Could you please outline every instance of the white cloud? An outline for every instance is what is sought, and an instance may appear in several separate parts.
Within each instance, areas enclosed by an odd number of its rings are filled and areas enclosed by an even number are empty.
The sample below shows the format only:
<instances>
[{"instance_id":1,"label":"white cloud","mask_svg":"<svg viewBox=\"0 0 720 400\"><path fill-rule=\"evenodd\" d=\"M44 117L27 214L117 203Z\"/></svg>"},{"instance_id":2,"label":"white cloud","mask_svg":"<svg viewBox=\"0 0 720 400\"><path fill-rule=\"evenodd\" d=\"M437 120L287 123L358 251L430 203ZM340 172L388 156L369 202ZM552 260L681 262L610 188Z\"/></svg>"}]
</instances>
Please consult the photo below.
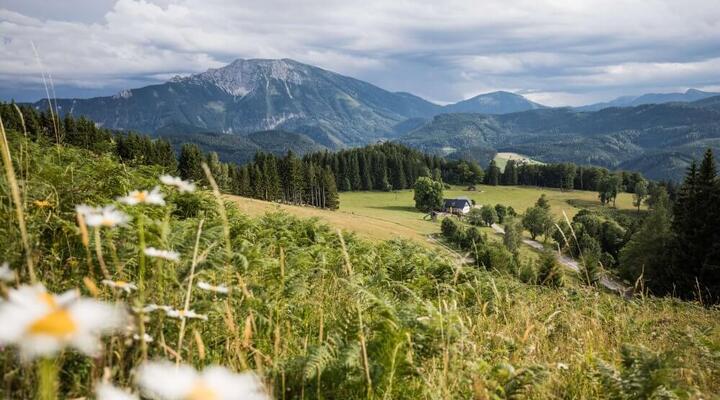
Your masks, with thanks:
<instances>
[{"instance_id":1,"label":"white cloud","mask_svg":"<svg viewBox=\"0 0 720 400\"><path fill-rule=\"evenodd\" d=\"M35 41L47 70L51 72L57 85L71 92L72 87L116 89L161 81L172 75L197 72L224 64L236 58L292 58L370 81L392 90L403 90L447 102L488 90L516 88L553 103L640 92L664 87L720 85L717 69L720 56L720 11L716 0L649 0L645 1L595 0L487 0L416 1L270 0L261 1L181 0L175 1L117 0L100 19L97 5L89 16L69 20L64 15L54 19L42 12L44 0L24 0L22 8L0 9L0 86L0 97L7 86L40 82L40 69L29 42Z\"/></svg>"}]
</instances>

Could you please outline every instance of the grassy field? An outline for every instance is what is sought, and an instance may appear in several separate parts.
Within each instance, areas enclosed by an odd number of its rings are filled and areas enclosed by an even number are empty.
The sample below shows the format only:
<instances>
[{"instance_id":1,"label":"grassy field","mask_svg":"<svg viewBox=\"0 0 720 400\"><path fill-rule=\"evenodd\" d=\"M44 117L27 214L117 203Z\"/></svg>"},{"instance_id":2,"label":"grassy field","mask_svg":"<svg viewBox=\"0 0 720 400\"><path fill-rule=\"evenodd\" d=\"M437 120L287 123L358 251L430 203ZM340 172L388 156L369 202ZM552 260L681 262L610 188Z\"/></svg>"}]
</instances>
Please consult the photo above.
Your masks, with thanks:
<instances>
[{"instance_id":1,"label":"grassy field","mask_svg":"<svg viewBox=\"0 0 720 400\"><path fill-rule=\"evenodd\" d=\"M412 189L394 192L345 192L340 194L340 209L336 211L329 211L306 207L283 205L235 196L229 196L236 200L241 210L252 216L257 216L273 210L283 210L293 215L304 217L315 217L335 227L355 232L359 235L374 240L384 240L396 238L407 238L427 246L431 245L426 236L439 231L439 222L431 222L424 213L415 210ZM532 206L541 194L545 194L550 202L552 212L557 218L561 218L563 211L571 218L582 208L602 208L595 192L579 191L564 192L555 189L528 187L514 187L477 185L477 191L467 191L460 187L455 187L445 191L445 197L450 198L462 196L475 200L478 205L499 203L511 206L519 213ZM623 192L617 199L617 208L632 213L632 195Z\"/></svg>"}]
</instances>

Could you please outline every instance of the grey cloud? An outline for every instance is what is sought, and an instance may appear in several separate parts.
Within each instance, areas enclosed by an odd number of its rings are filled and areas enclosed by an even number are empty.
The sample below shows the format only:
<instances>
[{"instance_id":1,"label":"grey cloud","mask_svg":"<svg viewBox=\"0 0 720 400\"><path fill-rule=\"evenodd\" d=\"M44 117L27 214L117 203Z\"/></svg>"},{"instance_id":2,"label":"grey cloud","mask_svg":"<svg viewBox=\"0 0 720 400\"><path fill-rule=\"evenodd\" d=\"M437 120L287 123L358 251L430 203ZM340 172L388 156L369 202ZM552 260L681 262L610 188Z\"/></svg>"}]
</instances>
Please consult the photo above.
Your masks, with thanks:
<instances>
[{"instance_id":1,"label":"grey cloud","mask_svg":"<svg viewBox=\"0 0 720 400\"><path fill-rule=\"evenodd\" d=\"M575 104L606 99L625 94L720 85L720 7L715 0L649 0L645 1L593 0L568 2L519 0L449 0L441 3L433 0L301 1L277 0L254 1L188 0L169 1L121 0L114 1L71 0L72 12L47 6L44 0L5 0L0 8L0 50L6 57L0 58L0 98L35 99L41 70L28 43L36 42L46 69L52 72L60 96L81 96L113 93L123 88L158 82L168 76L197 72L229 62L236 58L292 58L362 79L394 91L408 91L438 102L456 101L488 90L514 90L551 105Z\"/></svg>"}]
</instances>

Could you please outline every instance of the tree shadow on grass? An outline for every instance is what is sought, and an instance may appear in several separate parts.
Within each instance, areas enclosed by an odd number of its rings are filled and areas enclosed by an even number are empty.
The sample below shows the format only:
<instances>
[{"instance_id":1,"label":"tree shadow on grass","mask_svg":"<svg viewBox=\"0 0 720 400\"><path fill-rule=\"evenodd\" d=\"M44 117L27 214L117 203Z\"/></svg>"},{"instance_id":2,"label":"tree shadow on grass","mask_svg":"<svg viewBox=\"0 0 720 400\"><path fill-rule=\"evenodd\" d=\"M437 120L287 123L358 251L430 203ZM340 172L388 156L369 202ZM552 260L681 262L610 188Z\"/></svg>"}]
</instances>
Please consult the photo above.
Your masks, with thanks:
<instances>
[{"instance_id":1,"label":"tree shadow on grass","mask_svg":"<svg viewBox=\"0 0 720 400\"><path fill-rule=\"evenodd\" d=\"M421 212L414 207L412 206L402 206L392 205L388 205L386 206L369 206L366 208L376 209L380 209L392 211L414 212L420 213Z\"/></svg>"}]
</instances>

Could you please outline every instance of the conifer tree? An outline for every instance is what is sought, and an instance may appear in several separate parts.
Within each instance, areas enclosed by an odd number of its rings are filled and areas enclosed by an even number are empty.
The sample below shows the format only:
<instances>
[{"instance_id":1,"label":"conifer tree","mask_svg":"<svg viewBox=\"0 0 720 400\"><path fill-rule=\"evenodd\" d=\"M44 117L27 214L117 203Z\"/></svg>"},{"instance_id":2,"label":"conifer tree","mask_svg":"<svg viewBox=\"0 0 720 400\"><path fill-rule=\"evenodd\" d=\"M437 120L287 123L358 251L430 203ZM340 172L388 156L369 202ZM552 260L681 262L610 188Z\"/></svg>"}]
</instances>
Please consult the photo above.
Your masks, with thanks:
<instances>
[{"instance_id":1,"label":"conifer tree","mask_svg":"<svg viewBox=\"0 0 720 400\"><path fill-rule=\"evenodd\" d=\"M202 158L201 152L197 146L193 144L184 144L181 149L181 150L178 162L178 168L180 175L183 179L199 182L204 179L204 174L201 166Z\"/></svg>"},{"instance_id":2,"label":"conifer tree","mask_svg":"<svg viewBox=\"0 0 720 400\"><path fill-rule=\"evenodd\" d=\"M500 182L500 169L496 166L495 160L491 160L485 175L485 183L489 185L497 186Z\"/></svg>"}]
</instances>

